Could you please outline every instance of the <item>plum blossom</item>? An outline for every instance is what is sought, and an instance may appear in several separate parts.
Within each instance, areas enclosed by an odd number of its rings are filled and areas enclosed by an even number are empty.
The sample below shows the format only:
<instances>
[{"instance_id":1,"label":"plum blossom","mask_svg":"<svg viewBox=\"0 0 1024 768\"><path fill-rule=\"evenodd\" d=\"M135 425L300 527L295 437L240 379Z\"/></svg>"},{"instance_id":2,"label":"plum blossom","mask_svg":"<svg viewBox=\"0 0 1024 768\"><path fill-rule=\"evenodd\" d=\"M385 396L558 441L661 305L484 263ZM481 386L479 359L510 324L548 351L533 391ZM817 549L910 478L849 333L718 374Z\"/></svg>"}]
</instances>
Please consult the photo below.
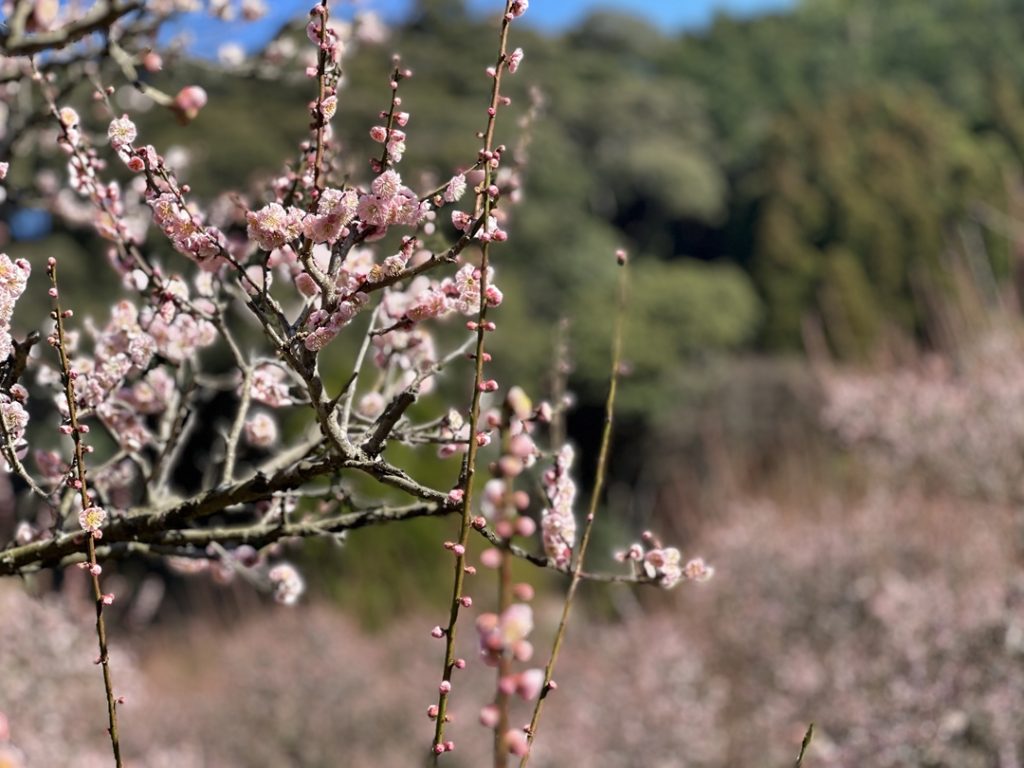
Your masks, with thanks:
<instances>
[{"instance_id":1,"label":"plum blossom","mask_svg":"<svg viewBox=\"0 0 1024 768\"><path fill-rule=\"evenodd\" d=\"M443 193L443 198L445 202L455 202L461 199L465 192L467 187L466 178L464 174L457 174L450 179Z\"/></svg>"},{"instance_id":2,"label":"plum blossom","mask_svg":"<svg viewBox=\"0 0 1024 768\"><path fill-rule=\"evenodd\" d=\"M94 506L89 506L79 513L79 522L82 529L88 532L95 538L102 538L102 533L101 529L107 517L107 513L102 507Z\"/></svg>"},{"instance_id":3,"label":"plum blossom","mask_svg":"<svg viewBox=\"0 0 1024 768\"><path fill-rule=\"evenodd\" d=\"M513 603L500 615L493 613L484 613L479 616L476 623L481 657L486 665L496 666L503 653L507 650L518 656L516 649L524 644L528 644L526 639L534 627L532 607L524 603Z\"/></svg>"},{"instance_id":4,"label":"plum blossom","mask_svg":"<svg viewBox=\"0 0 1024 768\"><path fill-rule=\"evenodd\" d=\"M278 203L272 203L257 211L250 211L245 215L248 223L247 234L262 250L269 251L279 248L298 237L301 231L303 213L300 209L293 207L286 209Z\"/></svg>"},{"instance_id":5,"label":"plum blossom","mask_svg":"<svg viewBox=\"0 0 1024 768\"><path fill-rule=\"evenodd\" d=\"M507 67L510 74L515 74L519 67L524 57L524 52L522 48L516 48L509 56L507 62Z\"/></svg>"},{"instance_id":6,"label":"plum blossom","mask_svg":"<svg viewBox=\"0 0 1024 768\"><path fill-rule=\"evenodd\" d=\"M186 124L196 118L201 109L206 105L208 98L206 91L201 86L193 85L182 88L176 95L171 106L172 110L178 115L179 122Z\"/></svg>"},{"instance_id":7,"label":"plum blossom","mask_svg":"<svg viewBox=\"0 0 1024 768\"><path fill-rule=\"evenodd\" d=\"M227 241L223 233L216 227L203 225L201 216L197 212L184 207L172 193L162 193L152 197L148 202L153 211L154 220L171 241L176 250L198 262L202 268L215 268L220 267L222 254L227 250Z\"/></svg>"},{"instance_id":8,"label":"plum blossom","mask_svg":"<svg viewBox=\"0 0 1024 768\"><path fill-rule=\"evenodd\" d=\"M250 392L252 399L274 408L290 405L294 402L289 392L286 372L279 366L268 362L254 369L250 386Z\"/></svg>"},{"instance_id":9,"label":"plum blossom","mask_svg":"<svg viewBox=\"0 0 1024 768\"><path fill-rule=\"evenodd\" d=\"M277 602L286 605L294 605L305 590L305 584L304 580L295 567L288 563L279 563L271 568L268 573L268 577L274 588L274 597Z\"/></svg>"},{"instance_id":10,"label":"plum blossom","mask_svg":"<svg viewBox=\"0 0 1024 768\"><path fill-rule=\"evenodd\" d=\"M137 130L135 125L127 115L122 115L122 117L113 119L108 128L108 136L111 145L115 150L120 150L127 145L130 145L137 138Z\"/></svg>"},{"instance_id":11,"label":"plum blossom","mask_svg":"<svg viewBox=\"0 0 1024 768\"><path fill-rule=\"evenodd\" d=\"M634 562L647 578L657 583L665 589L671 589L684 579L704 583L713 577L714 568L706 564L702 558L693 558L683 566L681 551L675 547L664 547L658 539L649 531L644 533L643 538L647 548L643 544L635 543L627 550L616 555L616 560Z\"/></svg>"},{"instance_id":12,"label":"plum blossom","mask_svg":"<svg viewBox=\"0 0 1024 768\"><path fill-rule=\"evenodd\" d=\"M6 430L11 443L19 457L23 456L27 451L27 443L24 437L30 415L20 402L13 400L6 394L1 394L0 399L0 417L3 421L3 425ZM5 467L7 460L0 460Z\"/></svg>"},{"instance_id":13,"label":"plum blossom","mask_svg":"<svg viewBox=\"0 0 1024 768\"><path fill-rule=\"evenodd\" d=\"M244 426L246 439L248 443L254 447L266 448L274 444L278 435L277 424L271 416L265 413L258 413L246 422Z\"/></svg>"},{"instance_id":14,"label":"plum blossom","mask_svg":"<svg viewBox=\"0 0 1024 768\"><path fill-rule=\"evenodd\" d=\"M576 495L576 486L569 474L574 458L574 452L571 446L567 444L559 451L554 467L545 472L543 481L550 507L543 510L541 521L542 540L545 552L559 567L564 567L570 562L576 534L576 521L572 511Z\"/></svg>"},{"instance_id":15,"label":"plum blossom","mask_svg":"<svg viewBox=\"0 0 1024 768\"><path fill-rule=\"evenodd\" d=\"M0 253L0 361L6 360L13 350L13 343L10 334L10 325L15 304L24 291L31 271L30 263L23 259L11 260L5 253Z\"/></svg>"},{"instance_id":16,"label":"plum blossom","mask_svg":"<svg viewBox=\"0 0 1024 768\"><path fill-rule=\"evenodd\" d=\"M302 234L315 243L327 243L332 244L347 233L346 227L355 215L358 203L357 195L354 190L341 190L330 188L323 191L319 199L315 214L307 214L301 221Z\"/></svg>"},{"instance_id":17,"label":"plum blossom","mask_svg":"<svg viewBox=\"0 0 1024 768\"><path fill-rule=\"evenodd\" d=\"M451 298L454 309L465 315L476 315L480 310L481 272L479 268L471 264L465 264L456 274L454 279L445 280L440 287ZM495 307L501 304L503 297L501 292L493 283L494 272L492 267L488 267L485 294L488 306Z\"/></svg>"}]
</instances>

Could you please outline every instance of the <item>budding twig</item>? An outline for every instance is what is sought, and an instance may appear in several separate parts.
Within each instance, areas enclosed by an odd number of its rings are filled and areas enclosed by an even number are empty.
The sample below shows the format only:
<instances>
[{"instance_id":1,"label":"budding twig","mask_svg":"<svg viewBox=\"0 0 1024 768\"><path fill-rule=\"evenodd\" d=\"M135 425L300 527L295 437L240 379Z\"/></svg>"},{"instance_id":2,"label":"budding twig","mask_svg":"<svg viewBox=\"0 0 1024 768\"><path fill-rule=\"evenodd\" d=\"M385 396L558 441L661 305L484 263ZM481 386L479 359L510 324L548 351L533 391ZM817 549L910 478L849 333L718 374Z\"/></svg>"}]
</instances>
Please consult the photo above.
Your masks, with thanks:
<instances>
[{"instance_id":1,"label":"budding twig","mask_svg":"<svg viewBox=\"0 0 1024 768\"><path fill-rule=\"evenodd\" d=\"M536 702L527 734L528 742L531 746L535 738L546 696L551 689L551 683L559 652L563 643L574 596L583 576L583 564L607 473L608 458L610 451L615 401L622 354L623 328L625 323L628 289L628 275L624 255L621 251L619 257L621 269L619 281L618 301L613 341L612 362L608 395L606 400L605 417L597 469L582 537L572 570L572 577L567 593L558 627L555 635L550 658L546 666L542 691ZM529 762L530 752L526 751L520 761L520 768L524 768Z\"/></svg>"},{"instance_id":2,"label":"budding twig","mask_svg":"<svg viewBox=\"0 0 1024 768\"><path fill-rule=\"evenodd\" d=\"M79 423L73 373L68 354L64 324L64 315L59 298L56 260L51 257L48 262L48 275L50 279L53 310L52 314L56 327L53 339L58 355L65 400L68 408L68 424L74 447L74 474L84 517L94 505L88 489L84 458L85 448L82 436L85 428ZM96 620L95 624L99 649L99 662L101 666L106 696L111 747L117 768L122 767L117 716L117 702L114 692L109 660L108 643L103 609L112 597L103 594L99 581L100 567L97 562L96 539L100 533L98 524L94 527L90 524L87 528L88 569L90 573L95 603Z\"/></svg>"}]
</instances>

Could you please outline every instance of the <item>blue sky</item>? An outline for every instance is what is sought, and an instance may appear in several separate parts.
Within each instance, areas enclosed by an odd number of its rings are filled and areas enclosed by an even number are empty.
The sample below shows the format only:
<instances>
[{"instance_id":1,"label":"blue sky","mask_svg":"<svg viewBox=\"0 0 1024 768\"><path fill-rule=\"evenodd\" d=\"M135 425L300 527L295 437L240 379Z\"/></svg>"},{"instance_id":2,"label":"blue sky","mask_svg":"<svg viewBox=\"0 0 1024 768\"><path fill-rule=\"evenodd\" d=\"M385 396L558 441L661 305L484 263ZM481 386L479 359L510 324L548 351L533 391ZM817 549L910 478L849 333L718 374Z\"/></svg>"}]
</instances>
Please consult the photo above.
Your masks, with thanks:
<instances>
[{"instance_id":1,"label":"blue sky","mask_svg":"<svg viewBox=\"0 0 1024 768\"><path fill-rule=\"evenodd\" d=\"M746 15L786 8L794 4L794 0L533 0L523 22L549 30L559 30L571 25L593 10L601 8L630 12L643 17L668 32L697 27L708 23L718 11ZM195 38L197 52L212 55L221 42L234 40L253 47L261 45L286 19L307 11L313 0L267 0L271 10L266 18L253 24L225 24L200 16L201 21L190 26ZM366 4L378 11L387 20L400 20L413 5L413 0L377 0ZM474 12L489 13L501 5L501 0L467 0Z\"/></svg>"}]
</instances>

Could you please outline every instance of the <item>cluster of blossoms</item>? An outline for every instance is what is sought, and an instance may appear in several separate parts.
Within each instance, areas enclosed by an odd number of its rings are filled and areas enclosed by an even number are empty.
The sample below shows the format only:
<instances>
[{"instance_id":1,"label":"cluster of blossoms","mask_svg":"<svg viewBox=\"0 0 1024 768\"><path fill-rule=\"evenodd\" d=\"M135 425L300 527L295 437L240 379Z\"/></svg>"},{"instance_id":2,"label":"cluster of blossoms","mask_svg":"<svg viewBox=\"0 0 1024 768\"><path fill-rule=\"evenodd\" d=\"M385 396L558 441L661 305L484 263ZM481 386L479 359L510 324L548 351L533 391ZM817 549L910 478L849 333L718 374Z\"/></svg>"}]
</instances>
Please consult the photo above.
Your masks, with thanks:
<instances>
[{"instance_id":1,"label":"cluster of blossoms","mask_svg":"<svg viewBox=\"0 0 1024 768\"><path fill-rule=\"evenodd\" d=\"M212 544L206 550L203 556L182 557L174 556L168 558L167 563L175 572L187 576L209 574L217 584L230 584L238 574L244 574L249 581L267 583L276 602L287 606L295 605L305 592L305 582L299 571L290 563L282 561L270 566L266 560L278 550L276 546L262 551L248 545L240 545L229 550ZM293 509L294 501L284 501L289 509ZM261 509L267 511L266 506L262 504Z\"/></svg>"},{"instance_id":2,"label":"cluster of blossoms","mask_svg":"<svg viewBox=\"0 0 1024 768\"><path fill-rule=\"evenodd\" d=\"M481 661L490 666L498 666L504 656L518 661L527 662L533 657L533 645L526 639L534 627L532 608L524 603L514 603L499 615L494 613L482 613L476 621ZM543 690L545 678L544 669L532 668L519 672L503 674L498 681L498 690L505 696L517 695L525 700L535 700ZM512 728L502 735L506 749L515 756L524 756L529 750L529 743L524 730ZM482 708L479 715L480 723L488 728L496 728L501 721L501 710L497 704L489 704Z\"/></svg>"},{"instance_id":3,"label":"cluster of blossoms","mask_svg":"<svg viewBox=\"0 0 1024 768\"><path fill-rule=\"evenodd\" d=\"M172 192L162 192L151 194L148 202L153 212L153 219L167 237L178 252L194 260L204 269L217 270L223 263L223 256L227 249L227 241L224 235L218 228L211 226L204 226L201 212L197 208L185 205L179 196Z\"/></svg>"},{"instance_id":4,"label":"cluster of blossoms","mask_svg":"<svg viewBox=\"0 0 1024 768\"><path fill-rule=\"evenodd\" d=\"M8 361L14 351L14 343L10 333L10 324L15 304L24 291L31 271L29 263L23 259L11 260L6 254L0 253L0 362ZM0 417L3 421L6 447L13 450L20 456L26 448L24 437L29 417L24 405L28 397L28 391L22 386L14 382L9 391L0 393Z\"/></svg>"},{"instance_id":5,"label":"cluster of blossoms","mask_svg":"<svg viewBox=\"0 0 1024 768\"><path fill-rule=\"evenodd\" d=\"M912 365L868 373L843 369L831 371L822 378L825 405L821 420L845 443L863 455L873 472L905 482L908 477L919 477L929 484L952 489L962 494L1015 503L1024 497L1024 420L1018 415L1024 412L1024 345L1015 327L996 327L950 354L931 354Z\"/></svg>"},{"instance_id":6,"label":"cluster of blossoms","mask_svg":"<svg viewBox=\"0 0 1024 768\"><path fill-rule=\"evenodd\" d=\"M11 260L6 254L0 252L0 361L6 360L13 350L13 344L10 334L11 320L15 304L24 291L31 272L31 265L24 259Z\"/></svg>"},{"instance_id":7,"label":"cluster of blossoms","mask_svg":"<svg viewBox=\"0 0 1024 768\"><path fill-rule=\"evenodd\" d=\"M683 564L681 552L676 547L664 547L651 531L645 531L642 536L643 544L635 543L627 550L616 555L616 559L622 562L632 562L641 570L645 576L666 589L672 588L683 579L698 582L708 581L714 575L714 568L706 564L702 558L694 558Z\"/></svg>"},{"instance_id":8,"label":"cluster of blossoms","mask_svg":"<svg viewBox=\"0 0 1024 768\"><path fill-rule=\"evenodd\" d=\"M136 149L133 144L138 135L137 128L127 115L112 120L108 127L108 141L122 161L134 173L145 173L146 201L152 211L154 221L178 252L197 262L204 269L212 271L222 267L228 246L227 238L217 227L205 225L204 216L197 206L188 204L183 197L182 190L176 184L166 162L151 144ZM108 222L106 236L123 242L128 239L119 187L114 183L98 188L94 179L97 166L91 152L75 151L72 159L71 170L83 165L84 180L78 184L80 193L89 193ZM175 99L173 108L186 120L192 120L206 102L206 93L196 85L182 89ZM75 113L70 108L60 113ZM72 136L69 126L65 135ZM82 150L76 144L72 148Z\"/></svg>"},{"instance_id":9,"label":"cluster of blossoms","mask_svg":"<svg viewBox=\"0 0 1024 768\"><path fill-rule=\"evenodd\" d=\"M520 180L502 165L505 146L492 146L495 113L512 102L500 92L502 66L513 74L524 60L521 48L505 54L505 24L498 63L487 71L494 89L478 157L429 194L419 196L393 167L405 154L409 114L401 109L398 82L412 74L395 63L389 108L370 134L384 149L369 162L375 176L367 185L343 179L331 120L337 111L344 35L331 23L326 1L312 10L306 33L317 49L305 75L317 81L317 98L310 103L311 137L300 145L303 159L246 201L226 195L205 214L175 176L175 162L138 143L139 131L128 115L114 116L106 128L110 149L134 175L126 191L102 180L105 165L84 134L73 108L57 113L72 187L92 204L95 229L116 244L111 260L137 303L120 302L103 328L90 327L93 353L68 361L76 343L62 322L72 314L54 303L55 330L48 340L61 353L59 375L47 370L37 381L63 392L61 432L75 439L75 458L66 463L57 452L37 452L38 466L87 535L88 563L97 599L97 625L114 752L118 755L114 693L109 672L102 610L114 597L100 592L96 542L105 533L110 549L131 539L176 556L169 560L176 570L209 572L220 583L241 575L270 589L278 603L294 605L306 588L302 577L274 544L292 527L278 524L299 508L302 487L331 479L330 500L311 501L310 530L339 537L351 524L349 510L332 518L330 506L353 505L348 488L332 486L343 472L359 470L424 502L410 508L409 516L446 512L462 501L460 539L444 543L456 558L450 626L431 632L448 643L438 705L427 711L436 721L435 755L455 749L443 734L453 671L467 666L453 655L458 610L473 606L462 579L477 572L466 560L471 526L498 544L482 553L480 564L500 569L499 607L476 620L482 662L498 668L497 695L479 716L514 756L528 753L528 733L507 727L509 698L540 699L551 672L523 667L532 659L533 587L510 581L511 558L524 555L511 539L537 534L528 493L514 484L543 455L535 441L537 425L551 418L550 405L533 406L522 390L513 387L499 408L486 402L500 385L483 374L486 334L496 328L485 312L502 304L503 294L495 284L489 244L507 240L505 198L512 203ZM185 499L170 498L191 428L205 389L238 395L230 428L207 454L220 482ZM543 477L542 543L549 562L564 570L574 557L576 487L569 475L574 452L566 445ZM413 446L440 443L442 454L469 449L459 485L447 496L416 481L382 454L386 440ZM436 375L451 362L461 360L475 340L473 394L470 407L431 422L404 415L409 403L432 389ZM350 382L343 389L321 372L317 353L376 302ZM301 403L325 440L306 435L273 457L259 455L278 442L278 424L266 410ZM199 266L193 289L144 248L149 216L175 250ZM662 583L711 573L695 560L681 572L677 551L658 547L640 555L648 578ZM234 338L229 307L241 297L260 327L273 363ZM473 337L446 356L439 355L427 321L460 314ZM477 516L471 519L475 462L496 434L501 445ZM117 444L89 475L82 457L95 449L82 443L90 419L99 420ZM432 254L420 239L437 235L439 208L460 202L470 188L474 201L451 215L455 240ZM197 353L219 339L241 375L211 376ZM189 85L167 104L185 123L207 102L203 89ZM9 436L21 441L28 415L13 387L8 401L0 401ZM0 260L0 299L20 296L28 270ZM413 229L390 256L369 249L393 227ZM131 206L147 218L141 233L127 224ZM506 22L526 12L527 0L508 3ZM9 313L0 302L0 324L10 354ZM159 56L145 53L137 61L150 72L160 67ZM367 356L381 372L371 384L362 371ZM146 507L134 515L119 514L139 499L144 488ZM99 86L95 101L111 109L111 90ZM371 508L358 511L371 523L390 515ZM241 12L253 17L263 12L263 3L253 0ZM51 297L58 298L55 261L50 259ZM227 0L211 0L213 13L227 14ZM259 551L238 541L263 542ZM253 449L238 456L242 439ZM347 439L366 426L360 441ZM165 0L168 7L191 0Z\"/></svg>"},{"instance_id":10,"label":"cluster of blossoms","mask_svg":"<svg viewBox=\"0 0 1024 768\"><path fill-rule=\"evenodd\" d=\"M267 574L274 590L274 597L277 602L286 605L294 605L305 590L305 582L295 567L288 563L282 562L272 567Z\"/></svg>"},{"instance_id":11,"label":"cluster of blossoms","mask_svg":"<svg viewBox=\"0 0 1024 768\"><path fill-rule=\"evenodd\" d=\"M297 238L302 230L302 221L304 214L302 210L293 206L286 209L278 203L272 203L257 211L250 211L247 215L248 228L247 233L249 239L255 242L258 247L268 252L281 247Z\"/></svg>"},{"instance_id":12,"label":"cluster of blossoms","mask_svg":"<svg viewBox=\"0 0 1024 768\"><path fill-rule=\"evenodd\" d=\"M0 416L3 420L3 426L6 431L8 440L18 458L23 457L28 447L25 434L29 419L28 411L24 408L23 401L27 399L27 391L20 385L14 385L11 395L0 394Z\"/></svg>"},{"instance_id":13,"label":"cluster of blossoms","mask_svg":"<svg viewBox=\"0 0 1024 768\"><path fill-rule=\"evenodd\" d=\"M246 21L256 21L262 18L267 14L268 8L265 0L241 0L237 12ZM236 17L236 9L230 0L208 0L208 11L211 16L223 21L233 21Z\"/></svg>"},{"instance_id":14,"label":"cluster of blossoms","mask_svg":"<svg viewBox=\"0 0 1024 768\"><path fill-rule=\"evenodd\" d=\"M372 228L371 237L382 236L391 225L415 227L422 222L430 210L430 203L426 201L421 202L415 192L403 184L401 177L396 171L389 169L377 176L372 183L370 192L361 195L358 200L357 214L364 227Z\"/></svg>"},{"instance_id":15,"label":"cluster of blossoms","mask_svg":"<svg viewBox=\"0 0 1024 768\"><path fill-rule=\"evenodd\" d=\"M510 606L500 615L493 613L483 613L477 618L476 626L479 642L480 657L487 666L497 666L503 655L508 654L520 661L528 661L533 656L533 645L526 639L534 628L532 607L524 603L517 603Z\"/></svg>"},{"instance_id":16,"label":"cluster of blossoms","mask_svg":"<svg viewBox=\"0 0 1024 768\"><path fill-rule=\"evenodd\" d=\"M567 566L571 560L576 534L576 522L573 512L577 488L569 473L574 460L574 451L570 445L565 445L559 452L554 466L544 473L543 482L549 505L542 513L541 524L542 536L545 553L560 567Z\"/></svg>"},{"instance_id":17,"label":"cluster of blossoms","mask_svg":"<svg viewBox=\"0 0 1024 768\"><path fill-rule=\"evenodd\" d=\"M272 408L278 408L289 405L295 402L291 395L286 371L278 365L271 363L264 363L254 368L250 385L250 394L253 400L260 402Z\"/></svg>"},{"instance_id":18,"label":"cluster of blossoms","mask_svg":"<svg viewBox=\"0 0 1024 768\"><path fill-rule=\"evenodd\" d=\"M302 233L314 244L326 243L332 245L339 239L349 236L347 226L355 216L359 200L355 190L349 189L344 191L329 187L320 194L315 213L306 213L301 222ZM264 243L260 243L261 248L269 250ZM250 232L250 238L255 236Z\"/></svg>"},{"instance_id":19,"label":"cluster of blossoms","mask_svg":"<svg viewBox=\"0 0 1024 768\"><path fill-rule=\"evenodd\" d=\"M402 130L407 124L410 116L408 112L396 111L392 114L393 122L390 128L383 125L377 125L370 129L370 136L373 141L385 145L385 153L388 163L396 163L400 162L406 150L406 133ZM402 70L398 68L399 59L394 57L395 71L394 77L390 84L393 91L396 91L400 80L411 76L412 72L408 69ZM395 110L401 107L401 98L395 95L392 102ZM377 173L382 170L379 160L373 159L372 166ZM383 112L379 115L383 119L388 118L388 113Z\"/></svg>"},{"instance_id":20,"label":"cluster of blossoms","mask_svg":"<svg viewBox=\"0 0 1024 768\"><path fill-rule=\"evenodd\" d=\"M157 299L159 304L140 309L128 301L121 301L113 307L110 320L103 329L88 326L94 337L93 357L81 356L72 372L76 382L76 399L79 407L99 417L125 449L135 451L153 442L154 437L145 424L146 416L162 413L166 408L176 387L175 381L164 366L151 366L157 353L175 365L191 357L196 351L213 343L217 335L211 322L179 309L179 303L189 303L188 286L178 277L165 282L165 290ZM56 383L56 371L43 371L39 375L43 383ZM67 416L67 406L60 395L56 397L57 407ZM51 336L50 343L55 344L57 339ZM195 306L205 306L202 299ZM69 347L75 346L70 338Z\"/></svg>"}]
</instances>

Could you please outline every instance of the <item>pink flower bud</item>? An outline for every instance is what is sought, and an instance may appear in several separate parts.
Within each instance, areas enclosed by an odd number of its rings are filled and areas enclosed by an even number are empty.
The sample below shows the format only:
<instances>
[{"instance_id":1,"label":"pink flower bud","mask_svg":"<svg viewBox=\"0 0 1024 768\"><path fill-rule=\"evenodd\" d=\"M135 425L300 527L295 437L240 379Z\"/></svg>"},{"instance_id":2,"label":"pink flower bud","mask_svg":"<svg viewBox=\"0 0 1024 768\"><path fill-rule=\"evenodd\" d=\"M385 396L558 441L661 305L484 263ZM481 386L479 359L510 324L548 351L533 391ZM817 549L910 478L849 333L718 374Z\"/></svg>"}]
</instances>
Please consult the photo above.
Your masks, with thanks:
<instances>
[{"instance_id":1,"label":"pink flower bud","mask_svg":"<svg viewBox=\"0 0 1024 768\"><path fill-rule=\"evenodd\" d=\"M480 723L487 728L494 728L498 723L500 719L500 713L498 707L493 704L489 704L481 709L479 716Z\"/></svg>"},{"instance_id":2,"label":"pink flower bud","mask_svg":"<svg viewBox=\"0 0 1024 768\"><path fill-rule=\"evenodd\" d=\"M515 690L517 694L527 701L536 698L540 693L543 687L544 677L544 671L540 669L533 669L520 673L517 677Z\"/></svg>"},{"instance_id":3,"label":"pink flower bud","mask_svg":"<svg viewBox=\"0 0 1024 768\"><path fill-rule=\"evenodd\" d=\"M517 600L528 602L534 598L535 594L535 590L530 584L523 582L514 585L513 589L513 593Z\"/></svg>"},{"instance_id":4,"label":"pink flower bud","mask_svg":"<svg viewBox=\"0 0 1024 768\"><path fill-rule=\"evenodd\" d=\"M513 656L517 661L524 662L528 661L532 658L534 650L532 643L526 640L521 640L514 643L512 647Z\"/></svg>"},{"instance_id":5,"label":"pink flower bud","mask_svg":"<svg viewBox=\"0 0 1024 768\"><path fill-rule=\"evenodd\" d=\"M149 72L156 72L161 70L163 64L161 56L157 52L150 50L142 57L142 65L145 70Z\"/></svg>"},{"instance_id":6,"label":"pink flower bud","mask_svg":"<svg viewBox=\"0 0 1024 768\"><path fill-rule=\"evenodd\" d=\"M206 105L208 97L205 90L201 86L193 85L182 88L175 97L171 107L176 114L181 125L187 124L196 118L200 110Z\"/></svg>"},{"instance_id":7,"label":"pink flower bud","mask_svg":"<svg viewBox=\"0 0 1024 768\"><path fill-rule=\"evenodd\" d=\"M508 730L505 736L507 747L510 754L519 757L525 756L529 751L529 744L525 733L520 730Z\"/></svg>"},{"instance_id":8,"label":"pink flower bud","mask_svg":"<svg viewBox=\"0 0 1024 768\"><path fill-rule=\"evenodd\" d=\"M532 518L521 516L516 521L515 526L515 530L518 535L525 537L530 537L536 532L536 523Z\"/></svg>"},{"instance_id":9,"label":"pink flower bud","mask_svg":"<svg viewBox=\"0 0 1024 768\"><path fill-rule=\"evenodd\" d=\"M480 556L480 562L482 566L494 569L500 566L501 560L501 552L496 548L492 547L483 551Z\"/></svg>"}]
</instances>

